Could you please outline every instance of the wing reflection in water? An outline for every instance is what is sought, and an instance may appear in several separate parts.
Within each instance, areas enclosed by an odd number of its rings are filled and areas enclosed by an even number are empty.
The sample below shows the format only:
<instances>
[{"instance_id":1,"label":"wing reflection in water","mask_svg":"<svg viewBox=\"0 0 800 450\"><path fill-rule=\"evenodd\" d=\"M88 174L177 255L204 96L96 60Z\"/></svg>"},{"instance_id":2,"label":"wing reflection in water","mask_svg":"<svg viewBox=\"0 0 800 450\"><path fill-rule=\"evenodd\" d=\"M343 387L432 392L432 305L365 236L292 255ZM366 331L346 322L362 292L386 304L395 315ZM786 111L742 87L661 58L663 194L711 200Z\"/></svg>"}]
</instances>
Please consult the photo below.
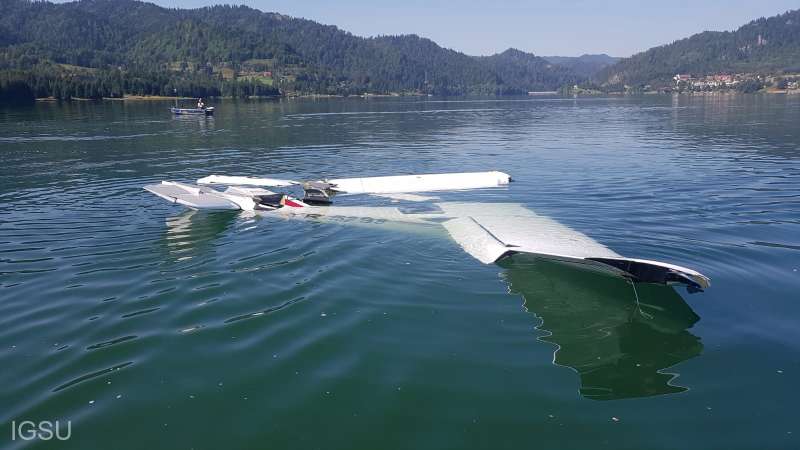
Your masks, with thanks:
<instances>
[{"instance_id":1,"label":"wing reflection in water","mask_svg":"<svg viewBox=\"0 0 800 450\"><path fill-rule=\"evenodd\" d=\"M554 363L572 368L580 375L580 394L587 398L602 400L643 397L681 392L688 389L674 384L677 374L664 372L665 369L699 355L703 348L700 338L687 331L700 319L671 286L636 284L639 301L638 307L632 285L624 280L573 268L563 264L545 261L522 255L517 255L500 263L505 270L504 277L510 286L510 292L523 295L525 308L544 320L539 329L551 333L541 339L559 346L554 355Z\"/></svg>"},{"instance_id":2,"label":"wing reflection in water","mask_svg":"<svg viewBox=\"0 0 800 450\"><path fill-rule=\"evenodd\" d=\"M216 238L231 226L235 221L239 213L227 211L213 212L193 210L189 209L178 215L166 218L166 230L164 242L168 254L177 261L187 260L206 251L212 245Z\"/></svg>"}]
</instances>

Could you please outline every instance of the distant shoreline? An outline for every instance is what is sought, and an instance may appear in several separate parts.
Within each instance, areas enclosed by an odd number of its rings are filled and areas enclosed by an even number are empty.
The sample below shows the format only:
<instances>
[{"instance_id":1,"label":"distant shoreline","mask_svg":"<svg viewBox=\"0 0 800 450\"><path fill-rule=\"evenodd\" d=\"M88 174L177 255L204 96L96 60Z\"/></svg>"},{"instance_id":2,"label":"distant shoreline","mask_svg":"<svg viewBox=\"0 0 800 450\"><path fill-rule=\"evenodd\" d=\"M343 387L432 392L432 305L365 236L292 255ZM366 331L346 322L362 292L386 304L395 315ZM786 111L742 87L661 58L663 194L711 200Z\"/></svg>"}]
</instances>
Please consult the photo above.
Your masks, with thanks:
<instances>
[{"instance_id":1,"label":"distant shoreline","mask_svg":"<svg viewBox=\"0 0 800 450\"><path fill-rule=\"evenodd\" d=\"M103 97L102 100L123 101L163 101L168 100L172 101L177 100L193 100L198 98L196 97L168 96L146 95L142 96L138 95L125 95L119 98L113 97Z\"/></svg>"},{"instance_id":2,"label":"distant shoreline","mask_svg":"<svg viewBox=\"0 0 800 450\"><path fill-rule=\"evenodd\" d=\"M70 101L164 101L187 100L194 100L198 97L186 97L164 96L149 96L127 95L122 97L103 97L99 99L95 98L87 98L73 97L69 99L60 99L53 97L46 97L36 98L36 102L47 102Z\"/></svg>"},{"instance_id":3,"label":"distant shoreline","mask_svg":"<svg viewBox=\"0 0 800 450\"><path fill-rule=\"evenodd\" d=\"M250 96L242 98L238 97L223 96L215 97L202 97L210 99L249 99L254 100L258 99L301 98L310 98L314 99L331 98L373 98L406 97L423 97L427 95L423 94L399 94L395 93L381 94L364 93L364 94L345 95L333 94L298 94L267 96ZM61 99L53 97L45 97L35 98L36 102L44 102L77 101L81 102L92 101L111 101L116 102L131 101L135 102L148 101L178 101L197 100L199 97L173 96L145 95L125 95L121 97L83 98L78 97L74 97L67 99Z\"/></svg>"},{"instance_id":4,"label":"distant shoreline","mask_svg":"<svg viewBox=\"0 0 800 450\"><path fill-rule=\"evenodd\" d=\"M493 96L497 97L519 97L528 96L533 98L550 95L566 98L585 97L596 97L655 96L659 95L668 96L680 95L685 96L726 96L730 95L779 94L791 95L800 94L800 90L783 90L771 88L749 93L745 93L733 91L683 92L666 93L654 91L647 91L636 94L628 94L619 92L570 94L548 93L542 93L508 96ZM98 102L102 101L121 102L144 102L153 101L157 102L176 101L195 101L199 97L151 96L127 95L122 97L105 97L98 99L73 97L69 99L61 99L50 97L36 98L36 103L61 102ZM305 94L301 95L263 96L252 96L245 98L251 100L284 99L318 99L353 98L368 99L372 98L425 97L425 95L415 94L398 95L394 94L365 94L351 95L321 94ZM229 100L238 99L238 97L207 97L213 100ZM469 96L448 96L456 98Z\"/></svg>"},{"instance_id":5,"label":"distant shoreline","mask_svg":"<svg viewBox=\"0 0 800 450\"><path fill-rule=\"evenodd\" d=\"M130 101L136 102L147 101L179 101L196 100L200 97L166 96L147 95L143 96L139 95L126 95L122 97L83 98L77 97L73 97L69 99L61 99L53 97L47 97L35 98L36 102L48 102L71 101L87 102L88 101L111 101L115 102ZM251 96L250 99L284 98L284 96ZM232 99L235 97L206 97L210 99Z\"/></svg>"}]
</instances>

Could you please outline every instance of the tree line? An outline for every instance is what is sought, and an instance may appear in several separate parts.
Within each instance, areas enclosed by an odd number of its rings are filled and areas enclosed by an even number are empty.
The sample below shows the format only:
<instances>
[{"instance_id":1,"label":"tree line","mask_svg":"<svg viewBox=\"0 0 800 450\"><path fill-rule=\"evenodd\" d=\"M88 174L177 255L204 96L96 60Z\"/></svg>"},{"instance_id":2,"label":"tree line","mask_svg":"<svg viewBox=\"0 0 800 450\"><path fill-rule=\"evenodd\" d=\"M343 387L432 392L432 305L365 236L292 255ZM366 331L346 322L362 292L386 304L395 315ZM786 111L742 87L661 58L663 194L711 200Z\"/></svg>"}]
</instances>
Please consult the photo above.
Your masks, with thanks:
<instances>
[{"instance_id":1,"label":"tree line","mask_svg":"<svg viewBox=\"0 0 800 450\"><path fill-rule=\"evenodd\" d=\"M585 77L528 53L513 50L487 57L476 57L440 47L432 41L413 35L361 38L332 26L239 6L218 6L189 10L164 8L148 3L131 0L85 0L61 4L24 0L1 0L4 9L0 19L0 72L15 83L5 85L24 93L23 82L37 96L96 98L128 94L163 95L212 96L274 95L280 93L348 94L406 92L452 95L479 94L522 94L534 90L556 90L559 86L583 81ZM254 66L260 67L259 76L249 76Z\"/></svg>"},{"instance_id":2,"label":"tree line","mask_svg":"<svg viewBox=\"0 0 800 450\"><path fill-rule=\"evenodd\" d=\"M62 100L79 99L121 98L125 95L154 96L209 97L229 97L274 96L280 94L277 89L256 82L244 80L224 80L201 76L189 77L172 77L166 72L124 72L120 70L97 71L89 75L68 75L60 72L35 71L0 71L0 104L20 104L31 103L37 98L53 98Z\"/></svg>"}]
</instances>

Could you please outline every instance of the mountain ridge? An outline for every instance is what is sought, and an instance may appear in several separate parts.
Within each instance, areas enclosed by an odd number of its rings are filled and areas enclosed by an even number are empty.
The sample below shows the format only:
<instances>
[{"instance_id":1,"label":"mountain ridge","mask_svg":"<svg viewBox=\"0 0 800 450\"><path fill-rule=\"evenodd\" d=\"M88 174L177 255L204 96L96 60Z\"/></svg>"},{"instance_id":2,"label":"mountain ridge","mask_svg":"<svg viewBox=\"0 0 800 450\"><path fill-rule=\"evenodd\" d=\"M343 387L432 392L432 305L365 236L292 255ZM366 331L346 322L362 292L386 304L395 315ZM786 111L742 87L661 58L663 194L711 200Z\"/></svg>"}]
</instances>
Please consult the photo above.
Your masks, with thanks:
<instances>
[{"instance_id":1,"label":"mountain ridge","mask_svg":"<svg viewBox=\"0 0 800 450\"><path fill-rule=\"evenodd\" d=\"M575 72L578 75L588 78L592 77L601 70L621 60L623 58L610 56L604 53L599 54L583 54L577 57L569 56L543 56L541 57L553 64L568 68Z\"/></svg>"},{"instance_id":2,"label":"mountain ridge","mask_svg":"<svg viewBox=\"0 0 800 450\"><path fill-rule=\"evenodd\" d=\"M360 37L334 26L241 6L218 5L194 9L170 9L134 0L84 0L60 4L22 0L2 0L4 13L0 22L0 71L26 77L38 95L98 97L128 94L230 95L237 96L292 93L334 94L343 95L396 92L450 95L481 94L522 94L532 90L554 90L562 85L580 81L584 78L567 68L554 65L532 54L518 51L477 57L441 47L429 39L413 35ZM55 79L62 88L50 89Z\"/></svg>"}]
</instances>

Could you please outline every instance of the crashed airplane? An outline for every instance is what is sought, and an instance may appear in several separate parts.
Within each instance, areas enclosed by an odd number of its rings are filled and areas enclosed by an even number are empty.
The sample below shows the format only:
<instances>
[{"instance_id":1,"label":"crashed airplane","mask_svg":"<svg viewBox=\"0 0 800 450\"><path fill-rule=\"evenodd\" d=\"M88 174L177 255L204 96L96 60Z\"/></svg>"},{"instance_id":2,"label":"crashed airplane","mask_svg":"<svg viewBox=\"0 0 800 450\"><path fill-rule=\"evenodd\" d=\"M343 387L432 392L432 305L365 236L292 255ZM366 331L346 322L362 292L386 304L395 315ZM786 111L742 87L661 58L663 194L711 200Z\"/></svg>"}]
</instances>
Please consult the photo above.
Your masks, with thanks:
<instances>
[{"instance_id":1,"label":"crashed airplane","mask_svg":"<svg viewBox=\"0 0 800 450\"><path fill-rule=\"evenodd\" d=\"M686 285L692 292L710 287L710 278L694 270L663 262L625 257L582 233L515 203L436 202L437 198L417 195L421 193L503 187L511 182L511 177L502 171L349 178L302 182L290 180L236 176L211 175L197 180L197 185L169 181L148 185L144 189L170 202L196 209L255 211L287 218L323 219L342 216L381 222L393 222L444 227L450 235L467 253L487 265L516 254L527 254L621 277L633 282ZM428 208L408 211L394 206L332 206L335 196L362 194L389 198L395 201L424 202ZM302 187L304 194L302 199L265 189L265 187L276 188ZM228 186L224 191L213 189L213 185Z\"/></svg>"}]
</instances>

